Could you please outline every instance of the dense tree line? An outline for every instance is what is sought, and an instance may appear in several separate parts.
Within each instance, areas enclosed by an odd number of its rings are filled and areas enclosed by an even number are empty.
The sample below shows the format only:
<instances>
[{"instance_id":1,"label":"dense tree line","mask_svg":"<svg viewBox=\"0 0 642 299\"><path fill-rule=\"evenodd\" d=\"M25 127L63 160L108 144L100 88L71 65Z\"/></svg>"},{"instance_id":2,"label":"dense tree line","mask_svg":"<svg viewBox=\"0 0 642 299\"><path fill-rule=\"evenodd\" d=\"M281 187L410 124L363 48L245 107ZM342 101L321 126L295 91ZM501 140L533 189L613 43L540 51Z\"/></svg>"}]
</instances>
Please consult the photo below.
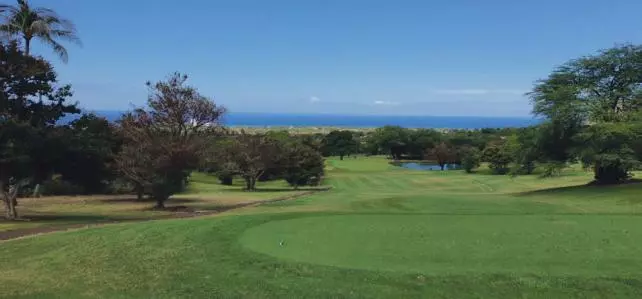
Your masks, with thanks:
<instances>
[{"instance_id":1,"label":"dense tree line","mask_svg":"<svg viewBox=\"0 0 642 299\"><path fill-rule=\"evenodd\" d=\"M471 172L484 161L494 174L532 174L539 167L541 175L554 175L571 163L579 163L594 172L595 183L606 184L622 182L631 178L631 170L640 169L642 157L642 46L625 45L601 51L597 54L572 60L556 69L545 79L538 81L529 95L533 103L533 114L544 119L540 125L524 128L461 130L408 129L395 126L386 126L365 134L331 133L333 142L325 142L326 149L323 154L337 154L345 144L351 144L349 150L343 152L373 155L384 154L395 160L408 159L430 160L442 166L451 163L461 164L466 171ZM345 140L342 144L333 140L339 135ZM350 138L360 145L357 150L350 142Z\"/></svg>"},{"instance_id":2,"label":"dense tree line","mask_svg":"<svg viewBox=\"0 0 642 299\"><path fill-rule=\"evenodd\" d=\"M468 151L472 148L482 151L491 143L500 141L504 138L517 134L521 129L512 128L498 129L473 129L469 130L459 129L415 129L396 126L386 126L369 132L349 130L336 130L320 138L322 145L322 151L325 156L342 156L354 154L367 155L385 155L395 160L430 160L442 165L461 162L462 152Z\"/></svg>"}]
</instances>

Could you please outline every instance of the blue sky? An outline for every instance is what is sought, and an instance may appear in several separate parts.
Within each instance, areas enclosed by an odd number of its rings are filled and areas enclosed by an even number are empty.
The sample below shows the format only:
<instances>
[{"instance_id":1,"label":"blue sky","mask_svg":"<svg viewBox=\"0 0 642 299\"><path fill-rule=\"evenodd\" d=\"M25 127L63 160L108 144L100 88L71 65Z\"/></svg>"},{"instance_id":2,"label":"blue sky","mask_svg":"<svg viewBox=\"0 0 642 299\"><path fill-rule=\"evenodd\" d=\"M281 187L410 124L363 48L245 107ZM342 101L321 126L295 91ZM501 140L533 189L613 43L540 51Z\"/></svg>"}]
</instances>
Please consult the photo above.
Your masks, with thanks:
<instances>
[{"instance_id":1,"label":"blue sky","mask_svg":"<svg viewBox=\"0 0 642 299\"><path fill-rule=\"evenodd\" d=\"M99 110L121 110L145 103L147 91L143 83L165 78L170 72L179 71L190 75L190 82L202 92L234 112L322 113L408 115L522 116L530 114L530 105L523 93L530 89L534 81L545 76L556 66L572 58L593 53L597 50L626 42L636 43L642 41L642 0L540 0L536 1L462 0L445 1L377 0L133 0L89 1L67 0L32 0L33 5L50 7L75 22L84 44L82 48L69 45L70 59L67 65L55 61L62 82L72 83L82 107ZM49 50L35 46L33 52L54 59Z\"/></svg>"}]
</instances>

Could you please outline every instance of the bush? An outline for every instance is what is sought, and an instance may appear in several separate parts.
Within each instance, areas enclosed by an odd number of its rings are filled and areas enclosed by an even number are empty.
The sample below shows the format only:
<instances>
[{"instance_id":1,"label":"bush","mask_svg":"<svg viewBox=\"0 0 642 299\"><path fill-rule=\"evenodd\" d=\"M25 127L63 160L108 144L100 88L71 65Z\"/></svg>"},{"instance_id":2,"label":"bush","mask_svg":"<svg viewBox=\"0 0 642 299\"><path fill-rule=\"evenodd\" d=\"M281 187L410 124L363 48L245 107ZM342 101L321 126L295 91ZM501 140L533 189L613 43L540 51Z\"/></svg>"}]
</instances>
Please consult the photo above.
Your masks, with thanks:
<instances>
[{"instance_id":1,"label":"bush","mask_svg":"<svg viewBox=\"0 0 642 299\"><path fill-rule=\"evenodd\" d=\"M234 176L236 173L236 165L232 163L223 163L220 167L216 172L216 174L219 180L222 185L226 185L228 186L233 185L233 180Z\"/></svg>"},{"instance_id":2,"label":"bush","mask_svg":"<svg viewBox=\"0 0 642 299\"><path fill-rule=\"evenodd\" d=\"M310 147L302 145L291 145L286 151L286 156L283 162L289 166L284 169L283 177L292 186L296 188L300 186L311 185L318 185L318 178L323 175L324 169L324 160L320 153L316 150Z\"/></svg>"},{"instance_id":3,"label":"bush","mask_svg":"<svg viewBox=\"0 0 642 299\"><path fill-rule=\"evenodd\" d=\"M70 182L58 179L53 179L45 181L40 188L41 194L46 195L75 195L84 194L85 190L80 186L74 184Z\"/></svg>"},{"instance_id":4,"label":"bush","mask_svg":"<svg viewBox=\"0 0 642 299\"><path fill-rule=\"evenodd\" d=\"M296 173L292 174L286 175L285 179L290 186L292 186L296 188L300 186L304 186L310 184L310 182L312 178L302 173Z\"/></svg>"},{"instance_id":5,"label":"bush","mask_svg":"<svg viewBox=\"0 0 642 299\"><path fill-rule=\"evenodd\" d=\"M122 179L115 179L108 184L105 189L105 194L132 194L135 188L134 184L126 180Z\"/></svg>"},{"instance_id":6,"label":"bush","mask_svg":"<svg viewBox=\"0 0 642 299\"><path fill-rule=\"evenodd\" d=\"M540 176L540 177L544 178L551 177L559 176L560 175L562 170L566 167L566 163L562 162L548 162L550 163L545 163L540 166L544 170Z\"/></svg>"},{"instance_id":7,"label":"bush","mask_svg":"<svg viewBox=\"0 0 642 299\"><path fill-rule=\"evenodd\" d=\"M493 145L486 148L483 153L484 159L489 163L489 167L494 174L499 174L501 175L506 174L510 171L509 164L513 161L513 157L507 146L503 144L498 145Z\"/></svg>"},{"instance_id":8,"label":"bush","mask_svg":"<svg viewBox=\"0 0 642 299\"><path fill-rule=\"evenodd\" d=\"M221 184L224 185L229 186L233 185L233 175L232 175L228 173L219 173L218 176L218 178Z\"/></svg>"},{"instance_id":9,"label":"bush","mask_svg":"<svg viewBox=\"0 0 642 299\"><path fill-rule=\"evenodd\" d=\"M462 150L461 155L461 167L468 173L472 173L473 169L474 169L480 166L481 158L481 154L479 149L472 147Z\"/></svg>"}]
</instances>

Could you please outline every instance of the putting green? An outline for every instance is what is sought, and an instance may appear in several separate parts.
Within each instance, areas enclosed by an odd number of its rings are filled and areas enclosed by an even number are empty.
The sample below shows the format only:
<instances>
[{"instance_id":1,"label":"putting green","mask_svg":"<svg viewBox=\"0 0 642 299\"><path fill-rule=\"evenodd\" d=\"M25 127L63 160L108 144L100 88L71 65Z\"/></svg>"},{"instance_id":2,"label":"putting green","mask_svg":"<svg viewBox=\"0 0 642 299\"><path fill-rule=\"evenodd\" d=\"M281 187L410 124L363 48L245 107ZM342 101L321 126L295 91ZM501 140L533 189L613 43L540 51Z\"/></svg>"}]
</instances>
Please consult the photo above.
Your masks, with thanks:
<instances>
[{"instance_id":1,"label":"putting green","mask_svg":"<svg viewBox=\"0 0 642 299\"><path fill-rule=\"evenodd\" d=\"M562 215L558 216L530 215L340 215L336 216L309 217L270 222L247 230L240 238L241 244L252 250L286 260L347 268L435 274L490 273L509 273L514 274L604 276L609 275L642 275L642 256L639 249L642 239L642 232L639 228L639 217L624 215Z\"/></svg>"}]
</instances>

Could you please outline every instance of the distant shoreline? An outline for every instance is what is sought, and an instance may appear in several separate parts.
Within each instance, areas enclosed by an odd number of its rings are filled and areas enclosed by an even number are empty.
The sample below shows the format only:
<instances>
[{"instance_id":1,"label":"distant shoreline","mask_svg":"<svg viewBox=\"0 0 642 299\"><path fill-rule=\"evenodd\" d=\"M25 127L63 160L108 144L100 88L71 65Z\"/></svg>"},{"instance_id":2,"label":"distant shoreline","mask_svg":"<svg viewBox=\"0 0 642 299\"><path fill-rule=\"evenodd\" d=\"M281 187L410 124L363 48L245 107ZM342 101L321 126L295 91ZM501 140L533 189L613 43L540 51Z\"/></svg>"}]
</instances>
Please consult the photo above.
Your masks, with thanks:
<instances>
[{"instance_id":1,"label":"distant shoreline","mask_svg":"<svg viewBox=\"0 0 642 299\"><path fill-rule=\"evenodd\" d=\"M296 114L274 113L254 113L232 112L224 116L224 124L229 127L238 128L244 127L261 129L290 128L334 128L357 129L369 129L391 125L399 126L407 128L462 129L525 127L538 124L541 120L531 117L489 117L467 116L416 116L394 115L351 115L329 114ZM111 121L115 121L122 115L123 111L88 110ZM76 116L70 116L65 118L62 122L69 122Z\"/></svg>"}]
</instances>

